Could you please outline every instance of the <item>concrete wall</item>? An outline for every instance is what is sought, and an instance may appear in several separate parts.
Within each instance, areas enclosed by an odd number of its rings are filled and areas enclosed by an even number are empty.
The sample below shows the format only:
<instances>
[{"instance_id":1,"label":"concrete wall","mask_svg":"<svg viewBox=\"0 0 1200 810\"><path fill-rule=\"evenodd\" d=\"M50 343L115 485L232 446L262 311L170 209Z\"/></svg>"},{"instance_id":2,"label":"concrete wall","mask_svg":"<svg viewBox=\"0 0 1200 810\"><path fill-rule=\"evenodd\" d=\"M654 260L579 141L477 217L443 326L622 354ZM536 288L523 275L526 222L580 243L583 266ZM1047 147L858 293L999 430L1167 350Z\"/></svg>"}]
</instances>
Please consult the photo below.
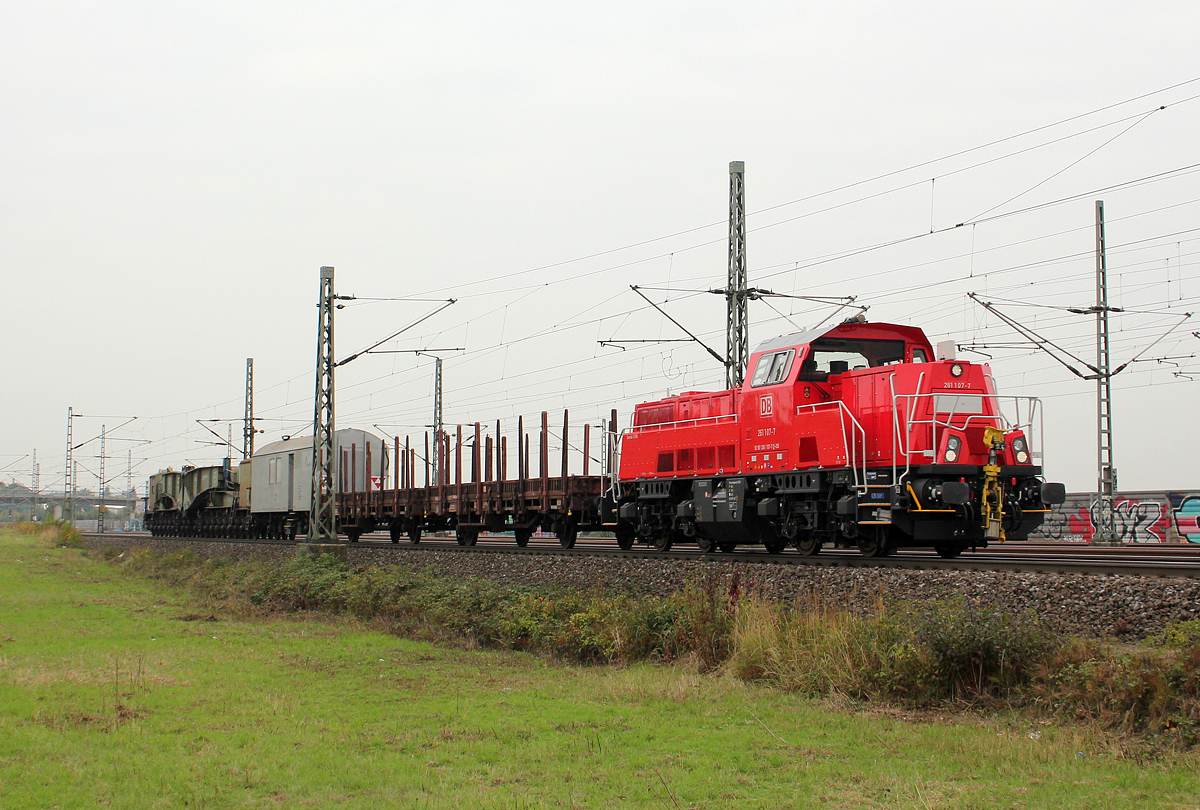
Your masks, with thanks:
<instances>
[{"instance_id":1,"label":"concrete wall","mask_svg":"<svg viewBox=\"0 0 1200 810\"><path fill-rule=\"evenodd\" d=\"M1115 520L1118 537L1125 543L1188 543L1200 545L1200 490L1183 490L1179 491L1146 491L1121 493L1116 501ZM1065 503L1054 508L1038 532L1032 534L1029 540L1091 542L1096 531L1094 515L1096 504L1096 493L1069 493Z\"/></svg>"}]
</instances>

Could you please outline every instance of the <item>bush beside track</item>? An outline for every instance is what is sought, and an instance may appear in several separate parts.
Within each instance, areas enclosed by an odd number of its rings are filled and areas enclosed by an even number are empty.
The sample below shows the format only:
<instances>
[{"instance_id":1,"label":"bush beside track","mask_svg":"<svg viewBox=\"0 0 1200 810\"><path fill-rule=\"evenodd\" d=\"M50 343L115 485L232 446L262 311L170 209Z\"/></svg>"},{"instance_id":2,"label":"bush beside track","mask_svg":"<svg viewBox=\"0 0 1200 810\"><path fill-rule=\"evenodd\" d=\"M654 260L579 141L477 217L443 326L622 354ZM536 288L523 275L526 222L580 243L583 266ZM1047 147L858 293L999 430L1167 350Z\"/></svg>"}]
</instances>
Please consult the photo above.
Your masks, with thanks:
<instances>
[{"instance_id":1,"label":"bush beside track","mask_svg":"<svg viewBox=\"0 0 1200 810\"><path fill-rule=\"evenodd\" d=\"M1011 614L1033 609L1050 631L1077 636L1138 640L1163 632L1170 623L1200 618L1200 580L1125 576L1104 576L935 569L926 570L735 563L727 561L640 559L569 555L479 554L404 545L379 548L346 547L351 566L405 566L418 571L427 569L510 584L613 591L636 595L668 596L711 573L727 582L735 576L765 600L789 604L814 600L824 606L867 611L880 599L892 604L963 597L970 603L993 605ZM242 561L279 561L293 558L293 546L125 536L114 534L103 537L89 535L81 541L96 549L143 547L166 554L187 550L199 555Z\"/></svg>"}]
</instances>

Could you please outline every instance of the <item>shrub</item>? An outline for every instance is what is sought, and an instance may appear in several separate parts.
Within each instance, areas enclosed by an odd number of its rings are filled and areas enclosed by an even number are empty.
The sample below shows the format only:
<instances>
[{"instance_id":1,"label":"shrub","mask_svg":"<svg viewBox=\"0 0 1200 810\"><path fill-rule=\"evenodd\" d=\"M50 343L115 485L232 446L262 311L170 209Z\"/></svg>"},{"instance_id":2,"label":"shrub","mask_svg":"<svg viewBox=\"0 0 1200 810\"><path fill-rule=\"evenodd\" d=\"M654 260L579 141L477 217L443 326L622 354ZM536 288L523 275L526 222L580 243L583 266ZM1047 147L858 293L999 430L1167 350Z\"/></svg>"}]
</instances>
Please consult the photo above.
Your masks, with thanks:
<instances>
[{"instance_id":1,"label":"shrub","mask_svg":"<svg viewBox=\"0 0 1200 810\"><path fill-rule=\"evenodd\" d=\"M723 665L730 655L740 596L740 577L736 572L728 585L724 587L722 578L710 574L701 579L698 584L690 585L667 601L668 607L674 614L672 622L663 628L658 637L662 639L661 656L666 660L694 653L701 671L710 671Z\"/></svg>"},{"instance_id":2,"label":"shrub","mask_svg":"<svg viewBox=\"0 0 1200 810\"><path fill-rule=\"evenodd\" d=\"M914 645L923 652L924 671L917 673L917 682L911 685L933 696L974 696L1009 690L1029 682L1036 666L1045 660L1053 646L1050 636L1043 630L1032 610L1020 616L1007 613L994 605L972 603L961 599L907 611L909 618L915 622Z\"/></svg>"},{"instance_id":3,"label":"shrub","mask_svg":"<svg viewBox=\"0 0 1200 810\"><path fill-rule=\"evenodd\" d=\"M346 563L333 555L318 554L295 557L268 571L250 594L250 601L258 606L287 611L327 609L336 610L341 608L338 588L349 575L350 571Z\"/></svg>"},{"instance_id":4,"label":"shrub","mask_svg":"<svg viewBox=\"0 0 1200 810\"><path fill-rule=\"evenodd\" d=\"M1121 652L1097 640L1077 640L1060 648L1047 663L1034 690L1040 701L1051 711L1077 719L1094 721L1106 728L1129 733L1170 734L1189 744L1200 742L1200 640L1174 647L1144 648Z\"/></svg>"},{"instance_id":5,"label":"shrub","mask_svg":"<svg viewBox=\"0 0 1200 810\"><path fill-rule=\"evenodd\" d=\"M80 549L86 548L81 532L68 522L60 520L48 520L41 522L25 522L17 524L12 528L19 533L36 538L44 542L57 546Z\"/></svg>"},{"instance_id":6,"label":"shrub","mask_svg":"<svg viewBox=\"0 0 1200 810\"><path fill-rule=\"evenodd\" d=\"M742 679L774 681L785 688L813 695L841 694L856 698L877 697L922 702L1005 693L1028 682L1053 645L1033 616L1011 617L994 608L956 601L917 608L886 608L881 603L865 614L817 605L801 610L783 611L759 600L749 600L738 607L730 669Z\"/></svg>"}]
</instances>

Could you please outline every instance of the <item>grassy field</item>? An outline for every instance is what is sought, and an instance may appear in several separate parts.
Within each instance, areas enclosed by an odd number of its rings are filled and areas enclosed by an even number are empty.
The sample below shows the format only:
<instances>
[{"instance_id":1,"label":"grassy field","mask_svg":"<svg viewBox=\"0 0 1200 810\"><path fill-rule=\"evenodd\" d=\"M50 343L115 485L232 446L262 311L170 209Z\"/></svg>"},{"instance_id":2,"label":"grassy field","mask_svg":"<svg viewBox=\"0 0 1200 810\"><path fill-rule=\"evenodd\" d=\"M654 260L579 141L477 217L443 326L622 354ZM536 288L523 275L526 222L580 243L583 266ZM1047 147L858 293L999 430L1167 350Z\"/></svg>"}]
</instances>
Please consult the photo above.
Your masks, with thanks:
<instances>
[{"instance_id":1,"label":"grassy field","mask_svg":"<svg viewBox=\"0 0 1200 810\"><path fill-rule=\"evenodd\" d=\"M119 569L41 540L5 533L0 541L0 810L52 807L482 807L886 807L891 808L1200 807L1197 757L1181 754L1146 764L1121 755L1109 738L1085 729L1035 723L1018 715L921 717L803 699L727 677L693 674L680 667L578 668L551 664L533 655L444 649L379 633L348 620L301 615L283 618L219 615L185 591L120 573Z\"/></svg>"}]
</instances>

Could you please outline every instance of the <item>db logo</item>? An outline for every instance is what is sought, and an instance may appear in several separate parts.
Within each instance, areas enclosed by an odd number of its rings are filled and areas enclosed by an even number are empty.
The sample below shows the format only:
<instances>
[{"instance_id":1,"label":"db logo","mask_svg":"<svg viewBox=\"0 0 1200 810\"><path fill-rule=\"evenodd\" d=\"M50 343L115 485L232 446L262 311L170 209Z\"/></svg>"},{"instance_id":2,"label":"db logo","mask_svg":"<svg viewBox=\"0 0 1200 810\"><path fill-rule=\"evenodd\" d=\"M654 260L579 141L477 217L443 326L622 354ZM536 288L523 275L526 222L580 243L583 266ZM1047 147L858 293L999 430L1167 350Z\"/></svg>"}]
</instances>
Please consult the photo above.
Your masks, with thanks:
<instances>
[{"instance_id":1,"label":"db logo","mask_svg":"<svg viewBox=\"0 0 1200 810\"><path fill-rule=\"evenodd\" d=\"M773 415L773 395L768 395L760 397L760 416L766 417Z\"/></svg>"}]
</instances>

